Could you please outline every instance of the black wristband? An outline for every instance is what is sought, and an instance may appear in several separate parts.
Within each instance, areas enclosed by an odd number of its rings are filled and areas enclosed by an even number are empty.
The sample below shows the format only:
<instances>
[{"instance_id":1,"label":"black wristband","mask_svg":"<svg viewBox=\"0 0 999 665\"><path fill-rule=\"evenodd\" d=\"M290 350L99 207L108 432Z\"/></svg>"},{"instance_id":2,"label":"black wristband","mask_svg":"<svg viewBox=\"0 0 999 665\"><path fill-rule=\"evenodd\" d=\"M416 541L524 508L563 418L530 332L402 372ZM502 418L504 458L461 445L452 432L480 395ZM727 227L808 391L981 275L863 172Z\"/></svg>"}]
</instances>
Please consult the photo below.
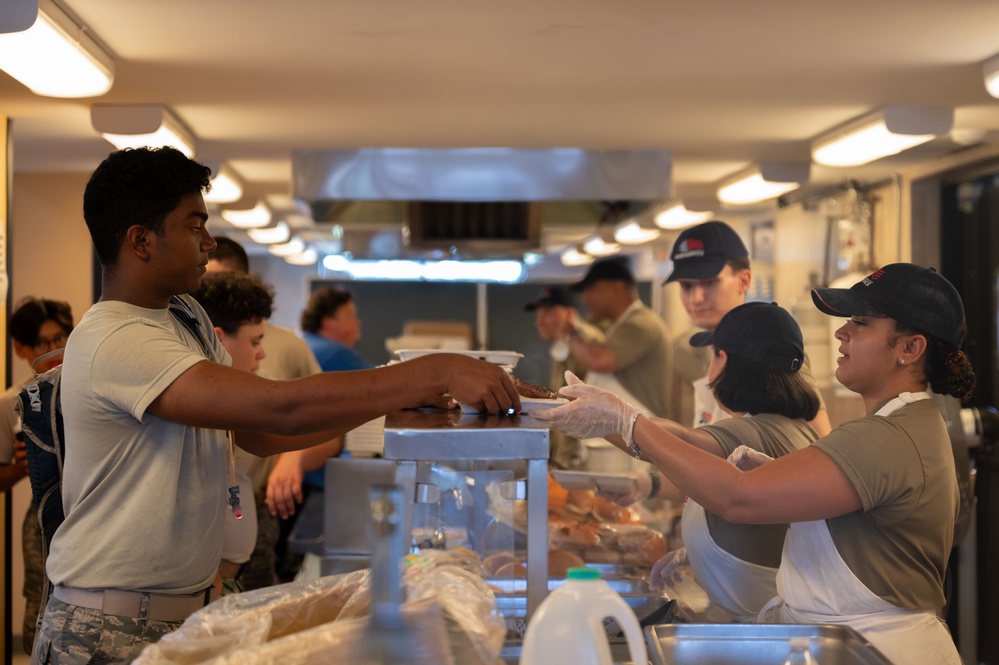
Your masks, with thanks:
<instances>
[{"instance_id":1,"label":"black wristband","mask_svg":"<svg viewBox=\"0 0 999 665\"><path fill-rule=\"evenodd\" d=\"M649 498L655 498L661 490L661 480L657 471L653 469L650 474L651 478L651 488Z\"/></svg>"}]
</instances>

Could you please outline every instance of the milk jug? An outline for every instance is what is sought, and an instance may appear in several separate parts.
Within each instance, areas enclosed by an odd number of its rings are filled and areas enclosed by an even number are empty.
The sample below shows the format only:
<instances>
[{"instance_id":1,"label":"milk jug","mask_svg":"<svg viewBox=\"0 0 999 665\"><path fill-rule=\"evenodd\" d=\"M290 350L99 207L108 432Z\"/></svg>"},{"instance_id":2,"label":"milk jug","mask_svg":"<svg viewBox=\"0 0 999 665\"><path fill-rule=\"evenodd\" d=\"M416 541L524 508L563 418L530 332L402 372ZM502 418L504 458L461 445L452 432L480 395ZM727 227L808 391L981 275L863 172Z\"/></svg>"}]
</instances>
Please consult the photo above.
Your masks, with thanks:
<instances>
[{"instance_id":1,"label":"milk jug","mask_svg":"<svg viewBox=\"0 0 999 665\"><path fill-rule=\"evenodd\" d=\"M601 579L599 571L591 568L570 568L567 573L567 580L550 594L540 605L528 625L522 647L520 665L612 665L613 661L604 624L605 617L612 617L623 630L630 652L630 662L647 663L647 655L641 628L634 613L624 600Z\"/></svg>"}]
</instances>

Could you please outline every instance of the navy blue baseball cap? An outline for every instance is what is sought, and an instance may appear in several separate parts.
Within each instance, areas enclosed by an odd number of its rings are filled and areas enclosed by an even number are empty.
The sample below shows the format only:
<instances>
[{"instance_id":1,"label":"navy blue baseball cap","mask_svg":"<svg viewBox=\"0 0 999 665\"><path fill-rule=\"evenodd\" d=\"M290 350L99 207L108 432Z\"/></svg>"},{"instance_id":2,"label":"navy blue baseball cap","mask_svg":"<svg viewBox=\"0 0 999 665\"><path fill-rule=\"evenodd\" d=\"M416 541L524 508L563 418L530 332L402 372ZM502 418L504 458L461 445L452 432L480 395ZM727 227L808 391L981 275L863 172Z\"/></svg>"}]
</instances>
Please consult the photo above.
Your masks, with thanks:
<instances>
[{"instance_id":1,"label":"navy blue baseball cap","mask_svg":"<svg viewBox=\"0 0 999 665\"><path fill-rule=\"evenodd\" d=\"M811 291L813 302L819 310L828 315L845 317L856 316L889 317L908 327L957 347L961 345L965 320L965 314L961 297L950 282L934 270L909 263L893 263L880 268L848 289L816 288Z\"/></svg>"},{"instance_id":2,"label":"navy blue baseball cap","mask_svg":"<svg viewBox=\"0 0 999 665\"><path fill-rule=\"evenodd\" d=\"M728 262L735 259L748 258L749 252L738 234L725 222L715 220L703 223L684 230L678 237L672 248L670 257L673 263L673 270L663 284L683 279L705 280L715 278Z\"/></svg>"},{"instance_id":3,"label":"navy blue baseball cap","mask_svg":"<svg viewBox=\"0 0 999 665\"><path fill-rule=\"evenodd\" d=\"M698 347L711 345L731 355L781 369L796 371L800 368L804 358L804 348L801 329L788 312L775 303L751 302L736 307L725 314L714 331L697 333L690 338L690 345Z\"/></svg>"}]
</instances>

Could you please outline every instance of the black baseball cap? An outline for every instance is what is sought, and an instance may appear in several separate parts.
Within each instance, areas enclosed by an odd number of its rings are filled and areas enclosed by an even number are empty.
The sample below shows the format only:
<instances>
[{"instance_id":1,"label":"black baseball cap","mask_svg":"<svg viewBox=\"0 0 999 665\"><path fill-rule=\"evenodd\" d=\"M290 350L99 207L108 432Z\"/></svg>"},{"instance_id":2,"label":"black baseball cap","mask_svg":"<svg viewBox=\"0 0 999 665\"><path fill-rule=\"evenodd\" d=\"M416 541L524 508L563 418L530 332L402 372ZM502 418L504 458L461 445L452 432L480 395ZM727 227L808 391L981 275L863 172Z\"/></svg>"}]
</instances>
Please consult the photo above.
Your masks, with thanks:
<instances>
[{"instance_id":1,"label":"black baseball cap","mask_svg":"<svg viewBox=\"0 0 999 665\"><path fill-rule=\"evenodd\" d=\"M804 348L801 329L788 312L775 303L751 302L737 306L725 314L714 331L703 332L693 335L689 341L692 346L699 347L711 345L729 354L780 369L796 371L800 368L804 358Z\"/></svg>"},{"instance_id":2,"label":"black baseball cap","mask_svg":"<svg viewBox=\"0 0 999 665\"><path fill-rule=\"evenodd\" d=\"M714 278L720 273L728 261L748 257L749 253L739 235L725 222L715 220L703 223L684 230L678 237L672 248L670 257L673 263L673 271L663 284L682 279L690 279L701 280Z\"/></svg>"},{"instance_id":3,"label":"black baseball cap","mask_svg":"<svg viewBox=\"0 0 999 665\"><path fill-rule=\"evenodd\" d=\"M813 301L819 310L829 315L842 317L859 316L889 317L910 328L957 347L961 345L965 316L962 300L953 285L935 270L908 263L894 263L882 267L848 289L816 288L811 293Z\"/></svg>"},{"instance_id":4,"label":"black baseball cap","mask_svg":"<svg viewBox=\"0 0 999 665\"><path fill-rule=\"evenodd\" d=\"M552 286L547 286L541 292L536 300L528 303L525 307L525 311L534 311L540 307L550 307L554 306L575 307L574 299L570 292L564 287Z\"/></svg>"},{"instance_id":5,"label":"black baseball cap","mask_svg":"<svg viewBox=\"0 0 999 665\"><path fill-rule=\"evenodd\" d=\"M635 279L625 258L614 258L593 263L583 279L569 288L573 291L581 291L595 282L602 280L615 281L623 281L629 284L635 284Z\"/></svg>"}]
</instances>

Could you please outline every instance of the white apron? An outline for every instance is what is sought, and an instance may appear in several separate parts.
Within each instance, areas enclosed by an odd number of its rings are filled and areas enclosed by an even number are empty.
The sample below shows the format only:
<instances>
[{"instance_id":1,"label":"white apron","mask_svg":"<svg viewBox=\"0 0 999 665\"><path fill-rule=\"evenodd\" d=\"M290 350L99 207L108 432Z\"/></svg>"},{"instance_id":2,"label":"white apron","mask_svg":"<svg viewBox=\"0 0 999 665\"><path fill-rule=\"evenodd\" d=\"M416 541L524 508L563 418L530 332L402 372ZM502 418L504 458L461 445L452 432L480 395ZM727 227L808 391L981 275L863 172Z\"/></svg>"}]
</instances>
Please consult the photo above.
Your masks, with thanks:
<instances>
[{"instance_id":1,"label":"white apron","mask_svg":"<svg viewBox=\"0 0 999 665\"><path fill-rule=\"evenodd\" d=\"M709 531L704 508L693 500L687 500L681 519L683 538L687 551L688 559L696 581L705 591L712 602L725 611L736 621L742 623L751 623L756 621L758 613L777 592L776 581L777 569L742 560L723 550L713 539Z\"/></svg>"},{"instance_id":2,"label":"white apron","mask_svg":"<svg viewBox=\"0 0 999 665\"><path fill-rule=\"evenodd\" d=\"M846 624L859 632L896 665L961 665L962 661L944 623L931 611L914 611L894 606L870 591L851 571L838 553L826 521L791 523L785 544L777 580L778 595L760 612L759 621L765 623ZM885 417L906 404L930 398L926 392L903 393L879 410L876 415Z\"/></svg>"},{"instance_id":3,"label":"white apron","mask_svg":"<svg viewBox=\"0 0 999 665\"><path fill-rule=\"evenodd\" d=\"M643 415L652 416L652 411L632 394L621 384L613 373L606 373L589 370L586 375L586 383L607 391L619 397L641 411ZM592 468L591 471L623 471L630 469L648 468L648 464L629 458L619 459L616 454L609 458L614 461L613 465L602 468ZM620 325L642 304L637 300L605 331L605 339L609 339ZM613 448L612 444L601 438L594 439L583 439L582 441L587 448L599 450L605 448ZM597 462L596 456L591 453L591 462Z\"/></svg>"}]
</instances>

